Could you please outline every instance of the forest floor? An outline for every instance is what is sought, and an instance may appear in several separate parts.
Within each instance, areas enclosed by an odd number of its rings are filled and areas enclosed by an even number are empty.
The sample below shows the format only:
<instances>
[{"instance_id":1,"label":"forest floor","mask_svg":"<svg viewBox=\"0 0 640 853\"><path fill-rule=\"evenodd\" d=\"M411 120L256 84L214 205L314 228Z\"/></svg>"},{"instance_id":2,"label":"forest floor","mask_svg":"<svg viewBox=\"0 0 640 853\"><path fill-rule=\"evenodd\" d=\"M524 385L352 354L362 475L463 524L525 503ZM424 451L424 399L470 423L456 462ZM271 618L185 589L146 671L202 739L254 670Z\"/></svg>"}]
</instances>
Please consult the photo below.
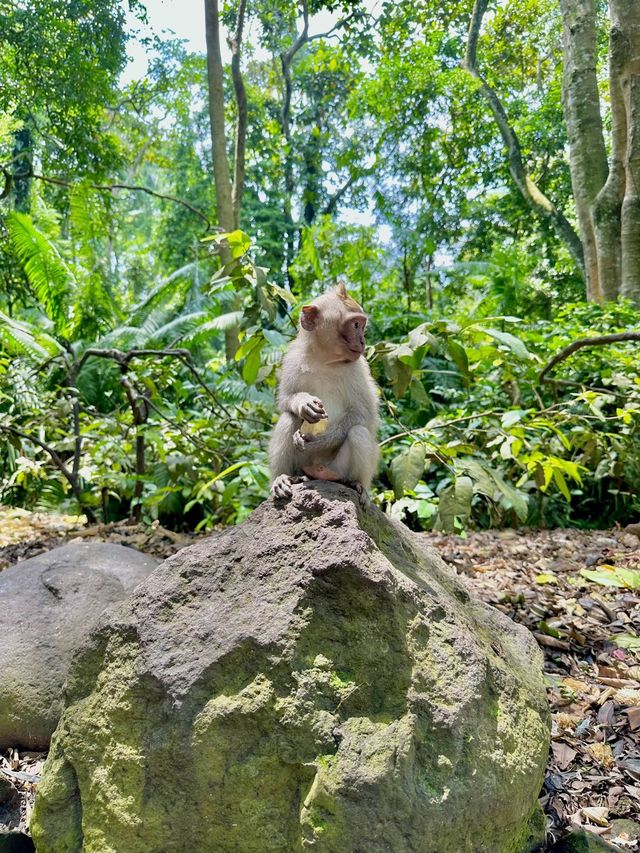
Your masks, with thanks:
<instances>
[{"instance_id":1,"label":"forest floor","mask_svg":"<svg viewBox=\"0 0 640 853\"><path fill-rule=\"evenodd\" d=\"M573 826L587 828L624 850L640 851L640 538L632 532L564 530L496 530L470 533L466 538L434 533L421 534L465 580L473 592L531 630L544 653L546 679L552 715L552 744L541 800L548 820L549 846ZM118 524L85 528L74 518L51 515L37 515L14 509L0 511L0 569L72 540L117 542L165 558L196 538L175 533L157 525L147 528ZM22 827L28 820L44 755L8 750L0 759L0 775L10 779L23 792Z\"/></svg>"}]
</instances>

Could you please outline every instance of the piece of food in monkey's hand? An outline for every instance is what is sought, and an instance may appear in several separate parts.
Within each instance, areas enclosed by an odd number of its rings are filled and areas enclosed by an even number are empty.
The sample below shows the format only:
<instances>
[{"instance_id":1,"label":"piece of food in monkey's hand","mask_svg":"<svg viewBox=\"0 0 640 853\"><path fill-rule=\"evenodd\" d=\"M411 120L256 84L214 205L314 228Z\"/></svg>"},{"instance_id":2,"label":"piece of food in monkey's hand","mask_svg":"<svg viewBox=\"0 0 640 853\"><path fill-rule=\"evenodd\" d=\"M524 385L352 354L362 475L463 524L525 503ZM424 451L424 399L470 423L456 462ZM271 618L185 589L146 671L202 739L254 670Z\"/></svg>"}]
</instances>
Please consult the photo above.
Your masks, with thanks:
<instances>
[{"instance_id":1,"label":"piece of food in monkey's hand","mask_svg":"<svg viewBox=\"0 0 640 853\"><path fill-rule=\"evenodd\" d=\"M317 436L322 435L327 431L328 425L328 418L324 417L316 423L310 423L306 421L303 421L299 431L304 435Z\"/></svg>"}]
</instances>

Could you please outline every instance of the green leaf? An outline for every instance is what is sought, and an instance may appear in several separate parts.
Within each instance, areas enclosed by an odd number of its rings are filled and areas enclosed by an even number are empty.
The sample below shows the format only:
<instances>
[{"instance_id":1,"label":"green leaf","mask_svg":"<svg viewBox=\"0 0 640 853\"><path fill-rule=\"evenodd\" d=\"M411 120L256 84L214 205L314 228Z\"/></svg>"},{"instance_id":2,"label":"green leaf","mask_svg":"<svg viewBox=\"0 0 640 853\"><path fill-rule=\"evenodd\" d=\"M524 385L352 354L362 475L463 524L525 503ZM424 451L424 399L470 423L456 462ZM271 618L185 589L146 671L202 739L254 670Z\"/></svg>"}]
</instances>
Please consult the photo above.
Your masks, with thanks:
<instances>
[{"instance_id":1,"label":"green leaf","mask_svg":"<svg viewBox=\"0 0 640 853\"><path fill-rule=\"evenodd\" d=\"M233 311L217 316L200 327L200 331L213 330L225 331L238 326L243 318L243 311Z\"/></svg>"},{"instance_id":2,"label":"green leaf","mask_svg":"<svg viewBox=\"0 0 640 853\"><path fill-rule=\"evenodd\" d=\"M470 477L464 476L456 477L455 483L444 490L440 495L439 499L437 528L446 532L456 532L459 528L461 523L465 525L470 516L473 493L473 483Z\"/></svg>"},{"instance_id":3,"label":"green leaf","mask_svg":"<svg viewBox=\"0 0 640 853\"><path fill-rule=\"evenodd\" d=\"M542 585L552 584L553 585L557 585L558 581L557 576L551 573L542 573L535 576L535 583Z\"/></svg>"},{"instance_id":4,"label":"green leaf","mask_svg":"<svg viewBox=\"0 0 640 853\"><path fill-rule=\"evenodd\" d=\"M275 294L289 304L295 305L297 301L296 297L288 290L272 282L268 282L268 286L272 291Z\"/></svg>"},{"instance_id":5,"label":"green leaf","mask_svg":"<svg viewBox=\"0 0 640 853\"><path fill-rule=\"evenodd\" d=\"M265 342L262 338L250 351L247 355L242 370L242 375L245 382L249 385L253 384L257 378L261 363L260 354Z\"/></svg>"},{"instance_id":6,"label":"green leaf","mask_svg":"<svg viewBox=\"0 0 640 853\"><path fill-rule=\"evenodd\" d=\"M227 243L231 252L231 255L234 260L240 258L249 251L251 244L251 239L247 234L240 230L236 230L220 236L226 237Z\"/></svg>"},{"instance_id":7,"label":"green leaf","mask_svg":"<svg viewBox=\"0 0 640 853\"><path fill-rule=\"evenodd\" d=\"M447 350L452 359L465 379L467 385L470 379L468 357L465 348L455 340L448 338L446 342Z\"/></svg>"},{"instance_id":8,"label":"green leaf","mask_svg":"<svg viewBox=\"0 0 640 853\"><path fill-rule=\"evenodd\" d=\"M411 379L410 388L411 400L419 407L427 407L430 403L430 398L426 391L422 382L416 377Z\"/></svg>"},{"instance_id":9,"label":"green leaf","mask_svg":"<svg viewBox=\"0 0 640 853\"><path fill-rule=\"evenodd\" d=\"M503 496L503 505L507 508L513 508L519 520L522 522L526 521L529 509L527 499L524 494L505 481L498 472L490 471L492 477Z\"/></svg>"},{"instance_id":10,"label":"green leaf","mask_svg":"<svg viewBox=\"0 0 640 853\"><path fill-rule=\"evenodd\" d=\"M640 636L629 634L615 634L610 638L612 642L616 644L618 647L634 651L640 651Z\"/></svg>"},{"instance_id":11,"label":"green leaf","mask_svg":"<svg viewBox=\"0 0 640 853\"><path fill-rule=\"evenodd\" d=\"M627 569L626 568L603 565L595 569L581 569L580 575L600 585L618 588L627 588L633 590L640 588L640 571Z\"/></svg>"},{"instance_id":12,"label":"green leaf","mask_svg":"<svg viewBox=\"0 0 640 853\"><path fill-rule=\"evenodd\" d=\"M527 410L515 409L506 412L502 415L501 420L502 427L506 429L510 428L520 421L527 415Z\"/></svg>"},{"instance_id":13,"label":"green leaf","mask_svg":"<svg viewBox=\"0 0 640 853\"><path fill-rule=\"evenodd\" d=\"M404 395L411 382L413 375L413 371L412 367L395 358L393 354L384 355L384 361L385 371L391 383L395 395L397 399L401 399Z\"/></svg>"},{"instance_id":14,"label":"green leaf","mask_svg":"<svg viewBox=\"0 0 640 853\"><path fill-rule=\"evenodd\" d=\"M423 474L426 454L426 448L424 444L416 443L394 458L391 464L391 477L396 498L401 498L406 491L414 489Z\"/></svg>"},{"instance_id":15,"label":"green leaf","mask_svg":"<svg viewBox=\"0 0 640 853\"><path fill-rule=\"evenodd\" d=\"M553 478L555 483L559 490L569 503L571 499L571 495L568 488L566 481L563 474L559 469L555 468L553 471Z\"/></svg>"},{"instance_id":16,"label":"green leaf","mask_svg":"<svg viewBox=\"0 0 640 853\"><path fill-rule=\"evenodd\" d=\"M25 353L37 359L45 359L61 353L63 350L56 340L42 331L36 326L25 321L19 321L9 317L0 310L0 338L9 352L18 353Z\"/></svg>"},{"instance_id":17,"label":"green leaf","mask_svg":"<svg viewBox=\"0 0 640 853\"><path fill-rule=\"evenodd\" d=\"M503 345L507 347L518 357L523 360L531 360L533 357L521 339L509 333L489 328L491 329L482 329L485 333Z\"/></svg>"},{"instance_id":18,"label":"green leaf","mask_svg":"<svg viewBox=\"0 0 640 853\"><path fill-rule=\"evenodd\" d=\"M277 348L284 347L291 339L278 331L273 329L263 328L262 331L265 338L271 345Z\"/></svg>"},{"instance_id":19,"label":"green leaf","mask_svg":"<svg viewBox=\"0 0 640 853\"><path fill-rule=\"evenodd\" d=\"M30 216L12 210L7 216L6 221L12 247L23 266L28 279L36 295L48 317L55 322L63 332L68 322L69 292L74 279L70 269L52 242L33 225Z\"/></svg>"}]
</instances>

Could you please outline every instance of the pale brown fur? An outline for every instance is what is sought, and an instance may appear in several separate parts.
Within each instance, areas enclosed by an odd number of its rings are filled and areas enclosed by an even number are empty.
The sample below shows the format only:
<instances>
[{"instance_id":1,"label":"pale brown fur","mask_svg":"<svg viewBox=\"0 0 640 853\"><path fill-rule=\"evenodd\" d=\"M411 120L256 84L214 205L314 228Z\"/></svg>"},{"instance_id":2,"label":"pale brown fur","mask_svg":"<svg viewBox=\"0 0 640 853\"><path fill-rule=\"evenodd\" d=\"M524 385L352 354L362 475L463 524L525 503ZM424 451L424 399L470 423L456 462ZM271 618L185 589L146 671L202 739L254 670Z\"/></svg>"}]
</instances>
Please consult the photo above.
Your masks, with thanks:
<instances>
[{"instance_id":1,"label":"pale brown fur","mask_svg":"<svg viewBox=\"0 0 640 853\"><path fill-rule=\"evenodd\" d=\"M338 480L359 484L361 490L369 487L377 467L379 452L377 440L378 420L378 397L368 364L361 353L364 348L363 332L359 328L359 317L366 323L361 307L345 292L344 284L322 295L302 309L300 329L296 338L290 345L283 359L278 398L281 415L272 434L269 449L272 491L275 497L291 496L291 484L297 478ZM309 437L299 432L303 420L314 423L328 416L328 428L324 435ZM341 334L347 323L347 334Z\"/></svg>"}]
</instances>

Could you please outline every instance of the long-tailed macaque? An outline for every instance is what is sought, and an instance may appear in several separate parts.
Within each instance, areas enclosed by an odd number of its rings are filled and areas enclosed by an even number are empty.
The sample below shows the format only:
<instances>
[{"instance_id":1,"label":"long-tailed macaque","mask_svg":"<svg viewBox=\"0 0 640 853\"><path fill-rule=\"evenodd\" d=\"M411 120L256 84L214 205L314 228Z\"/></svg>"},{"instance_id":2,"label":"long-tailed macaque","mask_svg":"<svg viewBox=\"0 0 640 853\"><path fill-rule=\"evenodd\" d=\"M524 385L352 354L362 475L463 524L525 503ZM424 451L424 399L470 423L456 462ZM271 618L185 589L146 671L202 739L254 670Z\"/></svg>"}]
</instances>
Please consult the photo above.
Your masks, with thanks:
<instances>
[{"instance_id":1,"label":"long-tailed macaque","mask_svg":"<svg viewBox=\"0 0 640 853\"><path fill-rule=\"evenodd\" d=\"M283 358L278 397L280 416L271 438L269 452L273 496L277 498L291 497L292 483L301 478L343 481L355 486L361 494L369 487L377 466L379 451L376 437L378 426L378 404L376 388L363 353L365 348L364 334L367 318L360 307L347 293L343 283L328 291L309 304L302 307L298 334ZM310 434L306 424L317 424L327 418L327 429L322 433Z\"/></svg>"}]
</instances>

